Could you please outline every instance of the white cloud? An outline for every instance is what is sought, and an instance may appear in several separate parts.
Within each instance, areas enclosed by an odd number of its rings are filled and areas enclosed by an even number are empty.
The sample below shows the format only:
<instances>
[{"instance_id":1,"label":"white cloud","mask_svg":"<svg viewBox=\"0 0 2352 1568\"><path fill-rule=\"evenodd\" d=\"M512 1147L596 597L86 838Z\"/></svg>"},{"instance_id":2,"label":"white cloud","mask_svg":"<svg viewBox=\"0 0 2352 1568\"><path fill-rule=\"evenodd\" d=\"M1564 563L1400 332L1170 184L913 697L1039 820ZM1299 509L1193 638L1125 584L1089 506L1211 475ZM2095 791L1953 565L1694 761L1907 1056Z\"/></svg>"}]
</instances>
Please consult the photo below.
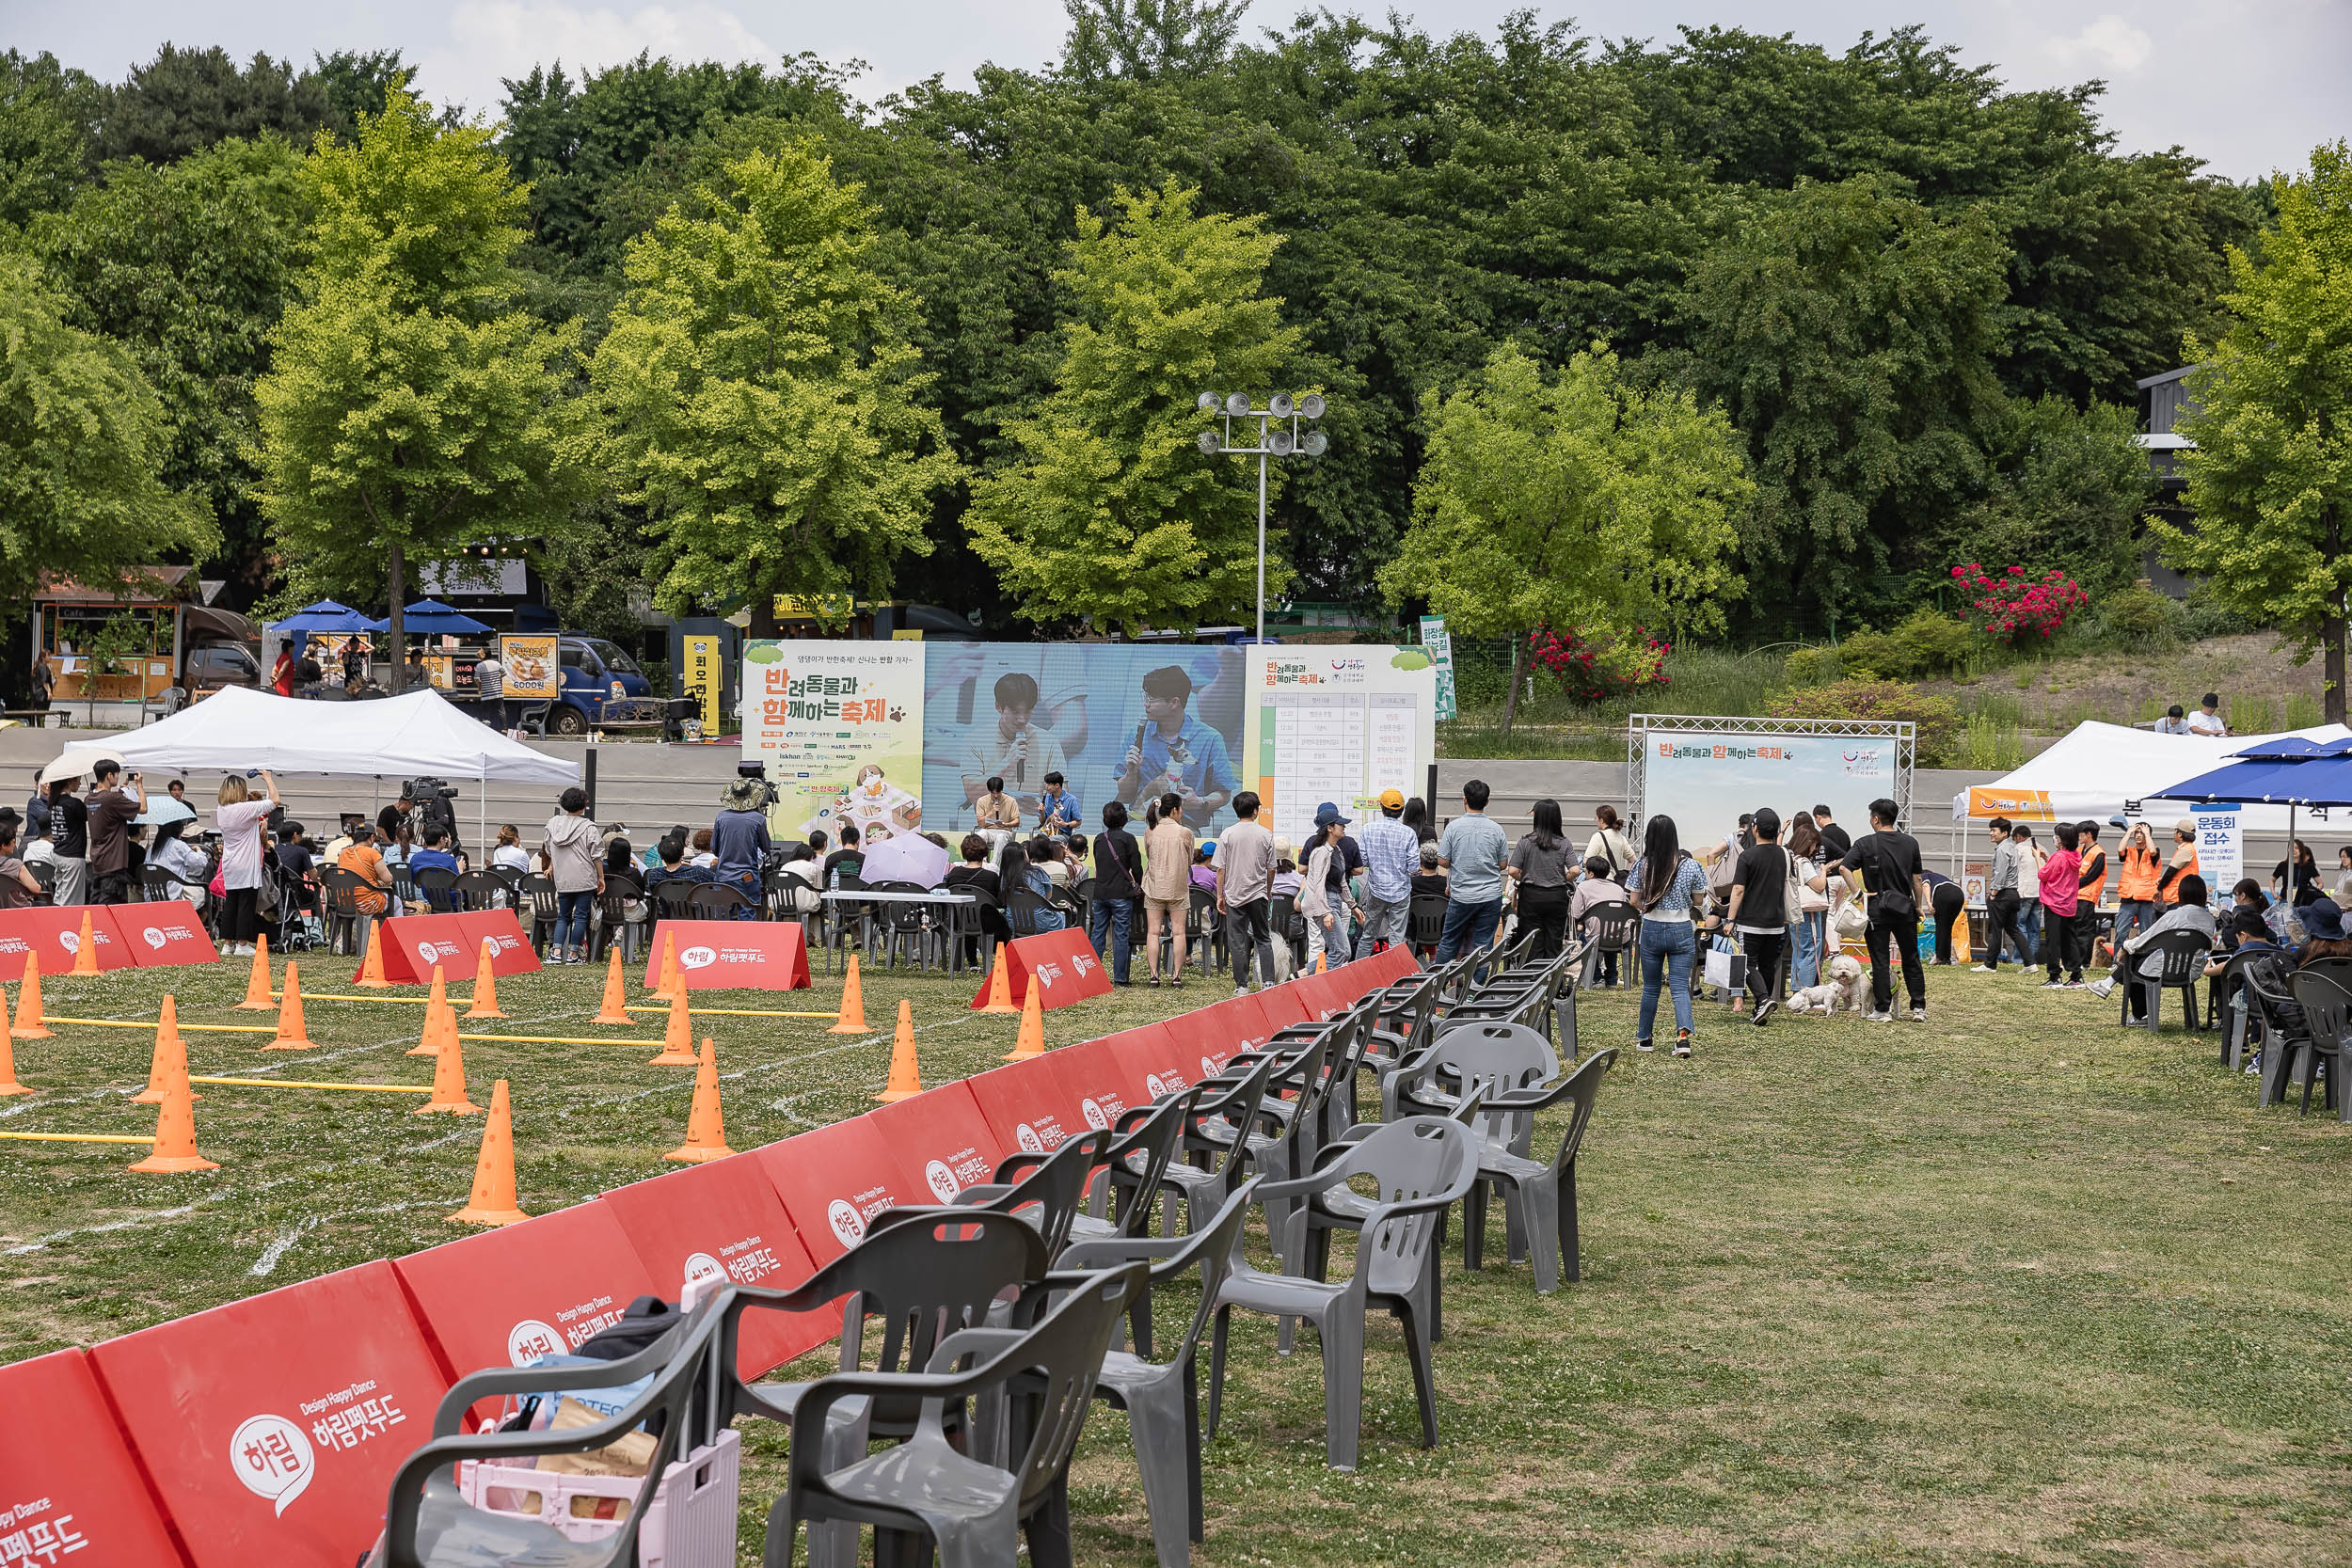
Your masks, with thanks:
<instances>
[{"instance_id":1,"label":"white cloud","mask_svg":"<svg viewBox=\"0 0 2352 1568\"><path fill-rule=\"evenodd\" d=\"M437 102L461 102L471 112L494 114L502 93L501 79L525 75L534 67L561 61L573 75L631 59L641 52L679 60L774 60L781 53L726 8L710 0L692 0L681 5L650 5L629 10L569 4L563 0L465 0L449 12L447 45L427 50L421 63L420 87Z\"/></svg>"},{"instance_id":2,"label":"white cloud","mask_svg":"<svg viewBox=\"0 0 2352 1568\"><path fill-rule=\"evenodd\" d=\"M2136 73L2154 55L2154 41L2148 33L2117 14L2101 15L2071 38L2050 38L2043 40L2042 51L2061 71L2106 77L2128 76Z\"/></svg>"}]
</instances>

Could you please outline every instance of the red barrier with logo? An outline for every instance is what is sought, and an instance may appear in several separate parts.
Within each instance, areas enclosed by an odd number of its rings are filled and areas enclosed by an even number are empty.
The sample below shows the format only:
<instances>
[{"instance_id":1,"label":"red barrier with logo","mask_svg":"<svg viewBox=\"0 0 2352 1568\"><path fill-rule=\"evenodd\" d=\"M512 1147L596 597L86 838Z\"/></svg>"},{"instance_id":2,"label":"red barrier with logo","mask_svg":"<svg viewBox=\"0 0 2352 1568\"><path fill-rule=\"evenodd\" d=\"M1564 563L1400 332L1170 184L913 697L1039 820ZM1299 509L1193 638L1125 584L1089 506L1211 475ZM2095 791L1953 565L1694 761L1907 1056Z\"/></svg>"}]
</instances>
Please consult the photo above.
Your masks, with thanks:
<instances>
[{"instance_id":1,"label":"red barrier with logo","mask_svg":"<svg viewBox=\"0 0 2352 1568\"><path fill-rule=\"evenodd\" d=\"M394 918L377 923L386 979L396 984L428 985L436 963L443 969L445 982L455 983L469 979L476 968L477 948L470 944L463 922L468 917L453 912Z\"/></svg>"},{"instance_id":2,"label":"red barrier with logo","mask_svg":"<svg viewBox=\"0 0 2352 1568\"><path fill-rule=\"evenodd\" d=\"M252 1568L258 1564L342 1565L354 1562L379 1534L389 1480L401 1462L431 1436L434 1410L449 1383L405 1303L391 1264L376 1260L102 1343L89 1354L97 1373L196 1568ZM140 1561L108 1555L100 1561Z\"/></svg>"},{"instance_id":3,"label":"red barrier with logo","mask_svg":"<svg viewBox=\"0 0 2352 1568\"><path fill-rule=\"evenodd\" d=\"M797 921L657 920L649 943L644 985L649 989L658 984L664 933L675 936L680 969L689 990L725 989L788 990L812 988L803 932Z\"/></svg>"},{"instance_id":4,"label":"red barrier with logo","mask_svg":"<svg viewBox=\"0 0 2352 1568\"><path fill-rule=\"evenodd\" d=\"M107 906L30 907L0 912L0 979L11 984L21 980L26 953L38 952L44 982L72 970L79 945L79 927L85 912L90 917L100 969L105 971L133 967L136 961L119 935Z\"/></svg>"},{"instance_id":5,"label":"red barrier with logo","mask_svg":"<svg viewBox=\"0 0 2352 1568\"><path fill-rule=\"evenodd\" d=\"M1258 1007L1268 1031L1306 1021L1311 1017L1304 995L1292 986L1286 985L1257 993L1252 999Z\"/></svg>"},{"instance_id":6,"label":"red barrier with logo","mask_svg":"<svg viewBox=\"0 0 2352 1568\"><path fill-rule=\"evenodd\" d=\"M1126 1110L1148 1101L1142 1091L1142 1075L1131 1069L1116 1050L1117 1035L1056 1050L1047 1055L1063 1085L1065 1093L1076 1101L1083 1130L1111 1129Z\"/></svg>"},{"instance_id":7,"label":"red barrier with logo","mask_svg":"<svg viewBox=\"0 0 2352 1568\"><path fill-rule=\"evenodd\" d=\"M616 1323L634 1297L650 1293L675 1300L675 1284L659 1290L612 1212L599 1200L592 1200L506 1227L482 1232L394 1260L393 1266L417 1307L419 1318L453 1379L479 1370L521 1366L541 1354L574 1353L589 1338Z\"/></svg>"},{"instance_id":8,"label":"red barrier with logo","mask_svg":"<svg viewBox=\"0 0 2352 1568\"><path fill-rule=\"evenodd\" d=\"M1121 1032L1101 1041L1137 1095L1136 1103L1148 1102L1165 1094L1182 1091L1210 1075L1203 1066L1210 1058L1187 1052L1184 1044L1166 1024Z\"/></svg>"},{"instance_id":9,"label":"red barrier with logo","mask_svg":"<svg viewBox=\"0 0 2352 1568\"><path fill-rule=\"evenodd\" d=\"M1010 1148L997 1134L963 1081L957 1081L869 1112L862 1118L873 1126L903 1168L909 1188L924 1195L918 1201L949 1203L961 1189L990 1182L998 1159Z\"/></svg>"},{"instance_id":10,"label":"red barrier with logo","mask_svg":"<svg viewBox=\"0 0 2352 1568\"><path fill-rule=\"evenodd\" d=\"M1274 1016L1285 1016L1294 1009L1270 1006L1279 999L1279 990L1234 998L1166 1022L1163 1025L1174 1046L1168 1060L1183 1067L1197 1081L1222 1070L1238 1053L1264 1045L1278 1025L1273 1021Z\"/></svg>"},{"instance_id":11,"label":"red barrier with logo","mask_svg":"<svg viewBox=\"0 0 2352 1568\"><path fill-rule=\"evenodd\" d=\"M1017 939L999 947L1001 961L1009 962L1010 995L1015 1005L1024 1005L1033 976L1041 989L1041 1009L1049 1010L1110 991L1110 978L1084 933L1073 928ZM984 979L970 1006L975 1009L986 1005L993 976Z\"/></svg>"},{"instance_id":12,"label":"red barrier with logo","mask_svg":"<svg viewBox=\"0 0 2352 1568\"><path fill-rule=\"evenodd\" d=\"M497 977L539 972L543 966L512 910L501 910L462 912L455 916L467 948L462 966L465 976L470 978L478 967L480 953L485 942L492 945L492 972ZM457 970L446 970L444 977L453 980L459 977ZM425 975L429 984L429 967Z\"/></svg>"},{"instance_id":13,"label":"red barrier with logo","mask_svg":"<svg viewBox=\"0 0 2352 1568\"><path fill-rule=\"evenodd\" d=\"M777 1291L795 1289L815 1271L774 1188L754 1160L740 1155L684 1168L609 1192L601 1198L630 1241L660 1294L675 1301L688 1281L709 1279ZM747 1309L740 1320L739 1371L753 1379L834 1336L839 1321L837 1312L790 1313Z\"/></svg>"},{"instance_id":14,"label":"red barrier with logo","mask_svg":"<svg viewBox=\"0 0 2352 1568\"><path fill-rule=\"evenodd\" d=\"M1053 1063L1055 1053L1005 1066L962 1081L995 1134L999 1147L1006 1151L1050 1152L1069 1137L1087 1130L1077 1097L1069 1093Z\"/></svg>"},{"instance_id":15,"label":"red barrier with logo","mask_svg":"<svg viewBox=\"0 0 2352 1568\"><path fill-rule=\"evenodd\" d=\"M891 1206L933 1201L922 1186L911 1185L901 1164L869 1119L861 1116L794 1136L751 1151L780 1198L814 1264L821 1268L864 1237L866 1221Z\"/></svg>"},{"instance_id":16,"label":"red barrier with logo","mask_svg":"<svg viewBox=\"0 0 2352 1568\"><path fill-rule=\"evenodd\" d=\"M62 1562L172 1565L183 1560L128 1449L83 1351L73 1348L0 1369L0 1563L54 1565ZM91 1547L100 1553L95 1560L75 1555Z\"/></svg>"},{"instance_id":17,"label":"red barrier with logo","mask_svg":"<svg viewBox=\"0 0 2352 1568\"><path fill-rule=\"evenodd\" d=\"M183 900L169 899L110 907L106 911L113 919L116 930L135 966L159 967L218 963L218 954L195 908Z\"/></svg>"}]
</instances>

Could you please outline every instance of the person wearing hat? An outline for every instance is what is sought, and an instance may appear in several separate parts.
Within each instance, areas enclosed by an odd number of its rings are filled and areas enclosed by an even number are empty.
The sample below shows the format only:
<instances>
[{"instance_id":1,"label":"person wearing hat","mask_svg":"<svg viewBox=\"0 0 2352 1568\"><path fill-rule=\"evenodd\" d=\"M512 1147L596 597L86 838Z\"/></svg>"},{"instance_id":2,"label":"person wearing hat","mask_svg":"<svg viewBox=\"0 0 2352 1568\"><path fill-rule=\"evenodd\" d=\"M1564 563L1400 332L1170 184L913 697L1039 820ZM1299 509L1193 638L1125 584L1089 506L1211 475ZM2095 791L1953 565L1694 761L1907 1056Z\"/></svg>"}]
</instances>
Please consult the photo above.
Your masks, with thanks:
<instances>
[{"instance_id":1,"label":"person wearing hat","mask_svg":"<svg viewBox=\"0 0 2352 1568\"><path fill-rule=\"evenodd\" d=\"M170 893L200 911L207 900L210 871L207 857L181 835L196 818L194 810L176 800L157 800L136 820L151 826L153 837L146 862L166 871L177 879Z\"/></svg>"},{"instance_id":2,"label":"person wearing hat","mask_svg":"<svg viewBox=\"0 0 2352 1568\"><path fill-rule=\"evenodd\" d=\"M2182 817L2174 825L2174 845L2167 865L2158 881L2158 897L2166 905L2176 903L2181 895L2178 884L2183 878L2201 875L2201 867L2197 848L2198 828L2194 818Z\"/></svg>"},{"instance_id":3,"label":"person wearing hat","mask_svg":"<svg viewBox=\"0 0 2352 1568\"><path fill-rule=\"evenodd\" d=\"M2331 899L2322 897L2303 906L2295 912L2302 927L2307 940L2295 952L2296 966L2302 967L2320 960L2352 957L2352 932L2347 932L2344 910Z\"/></svg>"},{"instance_id":4,"label":"person wearing hat","mask_svg":"<svg viewBox=\"0 0 2352 1568\"><path fill-rule=\"evenodd\" d=\"M762 900L761 876L771 844L765 810L767 789L764 780L739 776L722 788L721 810L714 818L711 833L715 882L735 886L750 900L754 911L736 911L738 918L756 911Z\"/></svg>"},{"instance_id":5,"label":"person wearing hat","mask_svg":"<svg viewBox=\"0 0 2352 1568\"><path fill-rule=\"evenodd\" d=\"M1360 847L1344 831L1353 821L1341 814L1335 801L1319 803L1304 853L1311 861L1313 847L1320 838L1328 835L1332 851L1322 877L1323 898L1334 920L1327 928L1327 942L1319 950L1329 952L1329 962L1344 962L1355 947L1352 919L1358 911L1352 893L1352 878L1362 863ZM1302 874L1312 875L1302 860ZM1308 960L1311 967L1314 954L1311 950Z\"/></svg>"},{"instance_id":6,"label":"person wearing hat","mask_svg":"<svg viewBox=\"0 0 2352 1568\"><path fill-rule=\"evenodd\" d=\"M2085 988L2104 1000L2126 971L2142 974L2151 973L2137 958L2152 940L2169 930L2194 929L2210 944L2217 941L2218 929L2215 917L2206 907L2207 890L2201 877L2192 872L2172 879L2173 905L2148 929L2122 942L2120 954L2108 947L2115 963L2109 975ZM2147 1018L2146 991L2135 984L2128 991L2133 1021L2141 1021Z\"/></svg>"},{"instance_id":7,"label":"person wearing hat","mask_svg":"<svg viewBox=\"0 0 2352 1568\"><path fill-rule=\"evenodd\" d=\"M1319 816L1315 829L1307 841L1298 908L1305 920L1307 939L1304 965L1311 971L1317 958L1328 954L1327 961L1343 961L1350 948L1347 939L1350 929L1346 881L1333 879L1332 872L1339 860L1339 830L1346 821L1332 810Z\"/></svg>"},{"instance_id":8,"label":"person wearing hat","mask_svg":"<svg viewBox=\"0 0 2352 1568\"><path fill-rule=\"evenodd\" d=\"M1362 922L1355 957L1368 957L1406 939L1411 895L1411 879L1419 867L1420 840L1415 831L1402 820L1406 800L1401 790L1391 787L1378 795L1378 814L1369 818L1359 844L1365 879L1361 907Z\"/></svg>"},{"instance_id":9,"label":"person wearing hat","mask_svg":"<svg viewBox=\"0 0 2352 1568\"><path fill-rule=\"evenodd\" d=\"M2222 737L2229 734L2228 721L2218 713L2218 693L2209 692L2202 697L2199 711L2186 718L2188 733L2204 737Z\"/></svg>"}]
</instances>

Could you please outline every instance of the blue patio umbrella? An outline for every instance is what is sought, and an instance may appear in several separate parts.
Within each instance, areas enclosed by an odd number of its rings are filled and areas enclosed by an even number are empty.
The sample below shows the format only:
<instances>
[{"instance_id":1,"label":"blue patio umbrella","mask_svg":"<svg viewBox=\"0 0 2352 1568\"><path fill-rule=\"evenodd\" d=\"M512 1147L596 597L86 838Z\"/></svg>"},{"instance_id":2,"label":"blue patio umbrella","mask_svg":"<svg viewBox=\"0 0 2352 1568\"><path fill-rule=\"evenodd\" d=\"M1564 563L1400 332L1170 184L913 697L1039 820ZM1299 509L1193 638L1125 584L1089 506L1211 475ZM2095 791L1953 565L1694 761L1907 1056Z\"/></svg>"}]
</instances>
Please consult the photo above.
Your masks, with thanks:
<instances>
[{"instance_id":1,"label":"blue patio umbrella","mask_svg":"<svg viewBox=\"0 0 2352 1568\"><path fill-rule=\"evenodd\" d=\"M2258 802L2289 806L2290 858L2298 808L2352 806L2352 738L2316 742L2298 736L2280 736L2237 753L2224 766L2153 793L2154 798L2206 802Z\"/></svg>"},{"instance_id":2,"label":"blue patio umbrella","mask_svg":"<svg viewBox=\"0 0 2352 1568\"><path fill-rule=\"evenodd\" d=\"M478 634L491 632L492 627L442 602L429 598L405 607L403 612L404 635L433 636Z\"/></svg>"},{"instance_id":3,"label":"blue patio umbrella","mask_svg":"<svg viewBox=\"0 0 2352 1568\"><path fill-rule=\"evenodd\" d=\"M371 619L361 612L331 600L324 600L305 607L283 620L268 623L265 629L275 632L311 634L343 634L385 630L384 623Z\"/></svg>"}]
</instances>

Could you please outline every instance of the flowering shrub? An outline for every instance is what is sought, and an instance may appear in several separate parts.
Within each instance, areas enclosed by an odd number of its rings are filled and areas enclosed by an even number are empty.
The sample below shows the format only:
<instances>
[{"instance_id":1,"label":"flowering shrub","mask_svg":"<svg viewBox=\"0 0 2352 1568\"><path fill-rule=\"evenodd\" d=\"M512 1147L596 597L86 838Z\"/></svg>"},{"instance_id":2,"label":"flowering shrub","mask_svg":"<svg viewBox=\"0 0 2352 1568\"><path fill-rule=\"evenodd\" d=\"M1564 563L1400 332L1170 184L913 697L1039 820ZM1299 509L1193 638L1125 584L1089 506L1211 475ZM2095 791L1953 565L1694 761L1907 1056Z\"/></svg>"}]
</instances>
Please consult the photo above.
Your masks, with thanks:
<instances>
[{"instance_id":1,"label":"flowering shrub","mask_svg":"<svg viewBox=\"0 0 2352 1568\"><path fill-rule=\"evenodd\" d=\"M1985 616L1984 631L2016 643L2036 636L2046 641L2058 631L2072 613L2088 606L2089 594L2063 571L2054 568L2040 578L2029 578L2022 566L2010 565L1998 578L1974 562L1951 568L1952 578L1973 595L1974 608Z\"/></svg>"},{"instance_id":2,"label":"flowering shrub","mask_svg":"<svg viewBox=\"0 0 2352 1568\"><path fill-rule=\"evenodd\" d=\"M1629 638L1604 632L1587 636L1573 628L1559 633L1540 626L1530 637L1530 657L1556 675L1565 692L1577 701L1596 704L1646 686L1663 687L1670 683L1662 663L1672 644L1650 636L1645 628L1639 628Z\"/></svg>"}]
</instances>

